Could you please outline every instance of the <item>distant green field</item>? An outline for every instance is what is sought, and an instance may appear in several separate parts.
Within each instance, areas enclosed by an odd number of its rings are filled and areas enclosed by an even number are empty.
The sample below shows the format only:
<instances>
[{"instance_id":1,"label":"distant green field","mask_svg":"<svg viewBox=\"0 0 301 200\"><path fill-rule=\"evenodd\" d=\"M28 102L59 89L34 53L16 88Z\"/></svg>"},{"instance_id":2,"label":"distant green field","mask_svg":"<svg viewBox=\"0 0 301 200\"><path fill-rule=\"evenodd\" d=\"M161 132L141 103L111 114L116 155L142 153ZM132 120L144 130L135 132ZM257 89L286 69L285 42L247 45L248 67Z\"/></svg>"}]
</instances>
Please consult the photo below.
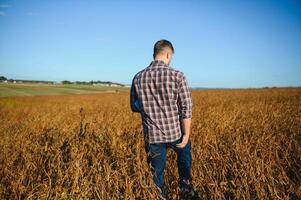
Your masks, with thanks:
<instances>
[{"instance_id":1,"label":"distant green field","mask_svg":"<svg viewBox=\"0 0 301 200\"><path fill-rule=\"evenodd\" d=\"M94 93L107 92L114 92L125 91L129 90L128 88L124 87L114 87L94 85L90 85L60 84L56 85L50 84L41 84L35 83L37 84L21 83L0 83L0 97L17 96L25 96L48 95L53 95L76 94Z\"/></svg>"}]
</instances>

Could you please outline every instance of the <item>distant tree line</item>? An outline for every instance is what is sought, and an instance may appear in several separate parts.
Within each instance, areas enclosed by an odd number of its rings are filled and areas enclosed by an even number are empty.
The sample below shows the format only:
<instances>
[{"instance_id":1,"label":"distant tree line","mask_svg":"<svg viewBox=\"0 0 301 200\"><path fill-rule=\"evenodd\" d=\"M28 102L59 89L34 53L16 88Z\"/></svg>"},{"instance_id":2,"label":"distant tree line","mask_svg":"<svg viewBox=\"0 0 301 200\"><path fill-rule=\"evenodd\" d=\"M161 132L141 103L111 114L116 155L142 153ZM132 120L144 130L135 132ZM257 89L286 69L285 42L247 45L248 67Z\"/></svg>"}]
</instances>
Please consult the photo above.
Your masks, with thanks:
<instances>
[{"instance_id":1,"label":"distant tree line","mask_svg":"<svg viewBox=\"0 0 301 200\"><path fill-rule=\"evenodd\" d=\"M20 82L25 83L43 83L48 84L52 84L56 83L54 81L50 81L36 80L30 80L14 79L9 79L3 76L0 76L0 82L15 82L22 83Z\"/></svg>"},{"instance_id":2,"label":"distant tree line","mask_svg":"<svg viewBox=\"0 0 301 200\"><path fill-rule=\"evenodd\" d=\"M126 86L123 84L117 83L109 81L99 81L101 80L96 81L90 80L92 81L75 81L73 82L68 80L64 80L60 82L63 84L78 84L87 85L100 84L112 86L110 85Z\"/></svg>"},{"instance_id":3,"label":"distant tree line","mask_svg":"<svg viewBox=\"0 0 301 200\"><path fill-rule=\"evenodd\" d=\"M126 85L118 83L117 83L109 81L99 81L101 80L96 81L90 80L92 81L75 81L73 82L68 80L64 80L59 83L64 84L75 84L88 85L99 84L111 86L111 85L124 86ZM7 79L6 77L2 76L0 76L0 82L16 82L21 83L19 82L26 83L37 83L54 84L58 84L58 82L52 81L34 80L29 80L11 79Z\"/></svg>"}]
</instances>

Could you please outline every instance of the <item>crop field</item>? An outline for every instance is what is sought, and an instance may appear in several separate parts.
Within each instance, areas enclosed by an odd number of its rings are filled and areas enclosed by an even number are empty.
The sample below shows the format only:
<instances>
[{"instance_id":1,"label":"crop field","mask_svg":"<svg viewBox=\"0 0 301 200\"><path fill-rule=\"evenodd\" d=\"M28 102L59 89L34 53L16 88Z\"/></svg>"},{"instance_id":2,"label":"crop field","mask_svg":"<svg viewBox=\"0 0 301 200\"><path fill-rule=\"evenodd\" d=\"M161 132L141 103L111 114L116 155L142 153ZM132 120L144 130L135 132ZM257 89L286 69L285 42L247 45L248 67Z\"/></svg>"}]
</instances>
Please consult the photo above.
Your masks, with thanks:
<instances>
[{"instance_id":1,"label":"crop field","mask_svg":"<svg viewBox=\"0 0 301 200\"><path fill-rule=\"evenodd\" d=\"M72 94L57 96L40 96L6 97L0 98L0 199L156 199L156 193L146 159L140 115L130 112L128 90L115 93ZM192 131L192 173L194 185L202 199L301 199L301 88L266 88L262 89L192 90L193 104ZM173 199L178 199L179 194L176 154L169 149L165 175L165 179L169 192L173 195Z\"/></svg>"}]
</instances>

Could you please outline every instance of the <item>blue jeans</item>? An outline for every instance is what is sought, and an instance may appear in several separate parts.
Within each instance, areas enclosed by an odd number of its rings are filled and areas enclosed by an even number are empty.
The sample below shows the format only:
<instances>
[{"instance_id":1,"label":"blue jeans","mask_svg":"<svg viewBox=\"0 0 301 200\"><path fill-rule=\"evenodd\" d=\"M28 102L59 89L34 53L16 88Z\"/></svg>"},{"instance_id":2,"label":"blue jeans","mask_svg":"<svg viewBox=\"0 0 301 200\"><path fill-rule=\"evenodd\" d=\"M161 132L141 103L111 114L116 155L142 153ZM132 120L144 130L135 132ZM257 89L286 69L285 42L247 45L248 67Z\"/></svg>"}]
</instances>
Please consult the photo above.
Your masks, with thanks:
<instances>
[{"instance_id":1,"label":"blue jeans","mask_svg":"<svg viewBox=\"0 0 301 200\"><path fill-rule=\"evenodd\" d=\"M164 180L164 171L166 160L166 152L167 148L172 148L177 154L177 162L179 177L180 178L179 182L179 186L181 187L185 184L184 180L186 181L190 181L192 180L191 173L191 166L192 162L191 151L191 142L190 138L189 140L185 147L183 148L176 147L176 144L181 143L182 139L182 136L181 138L173 142L167 143L162 143L150 144L146 142L145 143L145 150L147 154L147 160L150 165L151 170L153 177L154 182L157 186L161 188L165 185Z\"/></svg>"}]
</instances>

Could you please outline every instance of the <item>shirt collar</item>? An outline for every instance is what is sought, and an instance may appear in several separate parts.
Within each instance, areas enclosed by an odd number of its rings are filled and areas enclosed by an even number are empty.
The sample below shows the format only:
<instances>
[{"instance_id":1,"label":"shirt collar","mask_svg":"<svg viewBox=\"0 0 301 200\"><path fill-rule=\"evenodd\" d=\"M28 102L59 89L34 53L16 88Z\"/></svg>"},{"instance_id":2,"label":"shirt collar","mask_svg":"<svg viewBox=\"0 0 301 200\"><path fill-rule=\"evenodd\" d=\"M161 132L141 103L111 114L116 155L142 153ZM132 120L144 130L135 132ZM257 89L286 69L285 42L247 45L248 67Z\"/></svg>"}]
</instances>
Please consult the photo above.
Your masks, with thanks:
<instances>
[{"instance_id":1,"label":"shirt collar","mask_svg":"<svg viewBox=\"0 0 301 200\"><path fill-rule=\"evenodd\" d=\"M159 60L154 60L150 63L149 67L152 68L162 68L167 67L165 68L169 67L163 62L165 61Z\"/></svg>"}]
</instances>

